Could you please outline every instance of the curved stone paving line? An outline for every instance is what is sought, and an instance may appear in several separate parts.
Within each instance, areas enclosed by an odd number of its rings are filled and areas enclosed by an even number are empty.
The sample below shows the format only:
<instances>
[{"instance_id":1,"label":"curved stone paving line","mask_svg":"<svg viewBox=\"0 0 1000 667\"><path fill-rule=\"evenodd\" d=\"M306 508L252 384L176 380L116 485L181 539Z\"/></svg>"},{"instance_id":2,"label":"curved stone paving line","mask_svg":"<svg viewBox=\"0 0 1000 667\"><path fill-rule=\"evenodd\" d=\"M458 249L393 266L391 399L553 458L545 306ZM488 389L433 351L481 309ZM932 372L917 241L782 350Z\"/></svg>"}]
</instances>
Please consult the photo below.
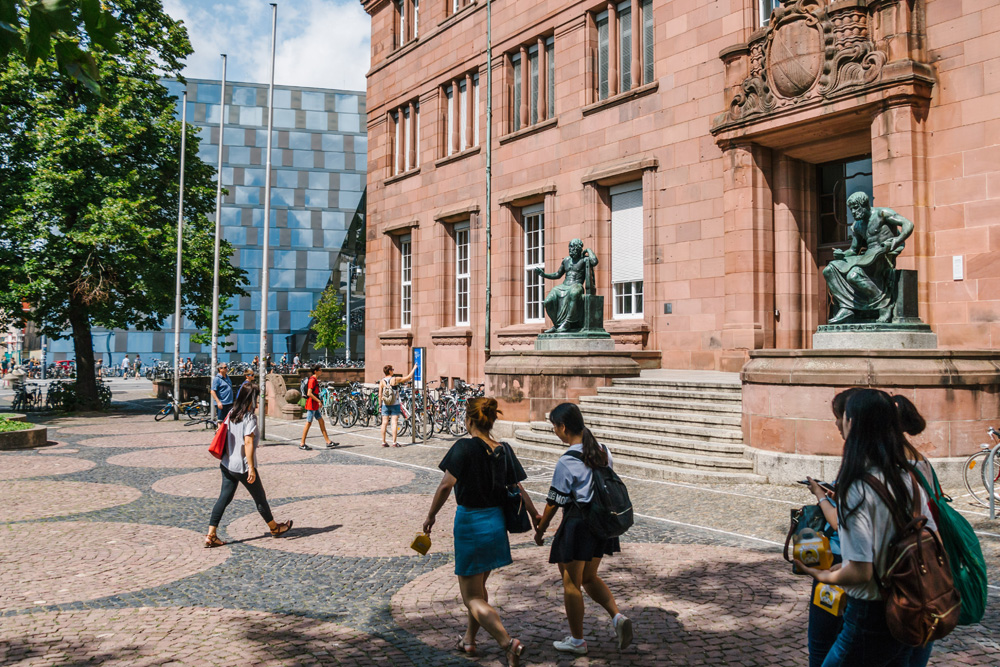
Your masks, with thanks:
<instances>
[{"instance_id":1,"label":"curved stone paving line","mask_svg":"<svg viewBox=\"0 0 1000 667\"><path fill-rule=\"evenodd\" d=\"M254 546L304 554L352 557L367 557L420 556L409 547L419 530L431 503L431 494L374 494L365 496L334 496L289 503L273 509L277 521L294 519L294 529L283 539L273 539L265 535L265 527L259 514L255 513L239 518L226 527L229 539L245 541ZM456 505L451 501L439 512L432 535L432 552L446 554L453 551L452 524ZM532 538L527 533L510 537L513 544L528 542Z\"/></svg>"},{"instance_id":2,"label":"curved stone paving line","mask_svg":"<svg viewBox=\"0 0 1000 667\"><path fill-rule=\"evenodd\" d=\"M44 477L76 473L94 468L96 464L92 461L83 459L59 456L49 456L42 458L33 455L17 454L0 454L0 480L7 480L36 477ZM61 450L60 453L70 453L65 450Z\"/></svg>"},{"instance_id":3,"label":"curved stone paving line","mask_svg":"<svg viewBox=\"0 0 1000 667\"><path fill-rule=\"evenodd\" d=\"M123 448L153 448L196 445L201 443L207 449L212 439L212 432L197 426L195 430L190 430L160 433L137 433L133 435L125 435L91 438L78 441L76 444L90 447Z\"/></svg>"},{"instance_id":4,"label":"curved stone paving line","mask_svg":"<svg viewBox=\"0 0 1000 667\"><path fill-rule=\"evenodd\" d=\"M194 445L187 447L174 447L140 450L112 456L107 459L107 463L128 467L181 469L188 468L218 468L220 462L209 454L207 446ZM261 447L258 453L258 464L262 466L266 465L311 459L318 456L318 451L304 451L295 447Z\"/></svg>"},{"instance_id":5,"label":"curved stone paving line","mask_svg":"<svg viewBox=\"0 0 1000 667\"><path fill-rule=\"evenodd\" d=\"M175 421L168 418L158 423L150 417L143 418L130 418L116 421L111 423L95 424L91 422L81 426L76 425L57 428L59 434L80 435L109 436L148 433L161 433L190 431L201 426L184 427L185 420Z\"/></svg>"},{"instance_id":6,"label":"curved stone paving line","mask_svg":"<svg viewBox=\"0 0 1000 667\"><path fill-rule=\"evenodd\" d=\"M131 609L69 611L19 615L5 618L0 631L0 664L22 666L95 663L111 666L196 665L342 665L354 667L405 666L414 664L406 655L382 639L332 623L288 615L245 610L193 608L135 608Z\"/></svg>"},{"instance_id":7,"label":"curved stone paving line","mask_svg":"<svg viewBox=\"0 0 1000 667\"><path fill-rule=\"evenodd\" d=\"M74 454L79 453L79 449L70 448L65 446L65 443L64 443L54 447L36 450L38 454Z\"/></svg>"},{"instance_id":8,"label":"curved stone paving line","mask_svg":"<svg viewBox=\"0 0 1000 667\"><path fill-rule=\"evenodd\" d=\"M161 586L211 568L224 562L230 553L228 548L203 549L201 533L179 528L138 524L65 521L30 524L12 524L3 528L3 538L0 542L0 571L5 572L0 587L0 610L21 609L30 607L96 599L126 592Z\"/></svg>"},{"instance_id":9,"label":"curved stone paving line","mask_svg":"<svg viewBox=\"0 0 1000 667\"><path fill-rule=\"evenodd\" d=\"M137 489L124 485L65 481L21 481L5 481L0 489L0 522L23 521L79 514L127 504L141 497L142 493Z\"/></svg>"},{"instance_id":10,"label":"curved stone paving line","mask_svg":"<svg viewBox=\"0 0 1000 667\"><path fill-rule=\"evenodd\" d=\"M362 494L406 485L414 479L414 473L408 470L385 466L318 464L286 464L282 465L262 465L259 471L268 499L330 495ZM171 495L199 498L213 499L218 497L221 481L221 473L217 469L184 474L165 478L154 483L152 487L155 491ZM235 497L239 499L250 499L249 495L241 485Z\"/></svg>"},{"instance_id":11,"label":"curved stone paving line","mask_svg":"<svg viewBox=\"0 0 1000 667\"><path fill-rule=\"evenodd\" d=\"M671 665L708 664L772 665L801 663L804 648L809 586L803 578L791 575L785 563L772 554L698 545L623 544L623 553L605 559L600 572L624 613L632 618L636 632L634 646L620 655L606 613L590 599L586 600L585 634L590 648L587 665ZM496 571L488 579L488 590L509 632L527 644L532 665L569 664L550 644L568 634L557 566L548 563L548 545L536 550L516 549L514 564ZM392 613L397 623L429 646L446 650L464 630L466 615L451 565L421 576L399 590L392 598ZM481 664L502 664L500 651L486 633L480 633Z\"/></svg>"}]
</instances>

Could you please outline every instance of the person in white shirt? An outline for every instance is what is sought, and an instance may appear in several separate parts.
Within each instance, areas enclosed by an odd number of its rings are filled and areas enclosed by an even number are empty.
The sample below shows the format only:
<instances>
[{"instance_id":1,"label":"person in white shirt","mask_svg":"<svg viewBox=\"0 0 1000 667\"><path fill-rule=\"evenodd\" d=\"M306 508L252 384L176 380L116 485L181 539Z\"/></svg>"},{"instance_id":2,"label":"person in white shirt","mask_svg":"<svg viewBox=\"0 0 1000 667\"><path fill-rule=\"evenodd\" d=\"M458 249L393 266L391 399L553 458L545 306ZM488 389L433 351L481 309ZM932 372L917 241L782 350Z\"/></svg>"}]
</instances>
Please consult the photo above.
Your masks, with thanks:
<instances>
[{"instance_id":1,"label":"person in white shirt","mask_svg":"<svg viewBox=\"0 0 1000 667\"><path fill-rule=\"evenodd\" d=\"M127 378L131 364L128 355L126 354L121 364L121 369L123 378Z\"/></svg>"}]
</instances>

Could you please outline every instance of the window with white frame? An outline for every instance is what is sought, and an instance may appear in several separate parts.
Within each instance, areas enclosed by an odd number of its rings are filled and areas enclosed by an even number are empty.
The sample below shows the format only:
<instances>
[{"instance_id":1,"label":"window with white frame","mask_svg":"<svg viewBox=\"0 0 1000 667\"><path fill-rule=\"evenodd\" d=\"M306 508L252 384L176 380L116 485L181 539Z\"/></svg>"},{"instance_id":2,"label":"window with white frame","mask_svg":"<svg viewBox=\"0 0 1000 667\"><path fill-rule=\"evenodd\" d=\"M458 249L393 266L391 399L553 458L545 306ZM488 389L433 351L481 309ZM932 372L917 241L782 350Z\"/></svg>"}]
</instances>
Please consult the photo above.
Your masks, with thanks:
<instances>
[{"instance_id":1,"label":"window with white frame","mask_svg":"<svg viewBox=\"0 0 1000 667\"><path fill-rule=\"evenodd\" d=\"M545 316L543 305L545 295L544 290L544 279L536 273L536 269L545 269L545 236L544 213L543 204L521 208L524 233L524 284L525 288L524 297L524 319L525 323L544 322Z\"/></svg>"},{"instance_id":2,"label":"window with white frame","mask_svg":"<svg viewBox=\"0 0 1000 667\"><path fill-rule=\"evenodd\" d=\"M449 10L448 14L451 15L457 13L461 9L466 6L470 4L474 0L449 0L448 8Z\"/></svg>"},{"instance_id":3,"label":"window with white frame","mask_svg":"<svg viewBox=\"0 0 1000 667\"><path fill-rule=\"evenodd\" d=\"M419 0L393 0L395 37L395 47L400 47L412 40L418 38L419 18Z\"/></svg>"},{"instance_id":4,"label":"window with white frame","mask_svg":"<svg viewBox=\"0 0 1000 667\"><path fill-rule=\"evenodd\" d=\"M468 223L462 223L454 226L455 250L455 322L456 326L469 324L470 265L469 252L470 245L469 240L470 228Z\"/></svg>"},{"instance_id":5,"label":"window with white frame","mask_svg":"<svg viewBox=\"0 0 1000 667\"><path fill-rule=\"evenodd\" d=\"M635 318L643 316L643 209L641 180L610 187L611 203L611 268L614 303L613 312L615 318Z\"/></svg>"},{"instance_id":6,"label":"window with white frame","mask_svg":"<svg viewBox=\"0 0 1000 667\"><path fill-rule=\"evenodd\" d=\"M512 105L510 131L515 131L553 117L555 111L554 106L555 88L554 37L538 38L535 44L524 47L509 56L513 74Z\"/></svg>"},{"instance_id":7,"label":"window with white frame","mask_svg":"<svg viewBox=\"0 0 1000 667\"><path fill-rule=\"evenodd\" d=\"M390 114L393 136L393 160L390 172L394 175L409 171L419 166L420 131L419 114L419 104L415 101L392 110Z\"/></svg>"},{"instance_id":8,"label":"window with white frame","mask_svg":"<svg viewBox=\"0 0 1000 667\"><path fill-rule=\"evenodd\" d=\"M602 100L627 91L637 86L651 83L654 78L654 39L655 33L652 0L626 0L615 5L613 14L609 9L594 16L597 33L597 56L596 85L597 99ZM633 16L634 6L638 7L639 16Z\"/></svg>"},{"instance_id":9,"label":"window with white frame","mask_svg":"<svg viewBox=\"0 0 1000 667\"><path fill-rule=\"evenodd\" d=\"M760 25L764 26L768 25L772 11L780 6L780 0L759 0L759 11Z\"/></svg>"},{"instance_id":10,"label":"window with white frame","mask_svg":"<svg viewBox=\"0 0 1000 667\"><path fill-rule=\"evenodd\" d=\"M444 157L465 150L479 144L479 73L470 73L444 85L445 105L445 118Z\"/></svg>"},{"instance_id":11,"label":"window with white frame","mask_svg":"<svg viewBox=\"0 0 1000 667\"><path fill-rule=\"evenodd\" d=\"M412 270L411 237L410 235L401 236L399 241L401 264L401 268L400 275L401 279L400 304L400 323L402 327L407 328L411 326L412 286Z\"/></svg>"}]
</instances>

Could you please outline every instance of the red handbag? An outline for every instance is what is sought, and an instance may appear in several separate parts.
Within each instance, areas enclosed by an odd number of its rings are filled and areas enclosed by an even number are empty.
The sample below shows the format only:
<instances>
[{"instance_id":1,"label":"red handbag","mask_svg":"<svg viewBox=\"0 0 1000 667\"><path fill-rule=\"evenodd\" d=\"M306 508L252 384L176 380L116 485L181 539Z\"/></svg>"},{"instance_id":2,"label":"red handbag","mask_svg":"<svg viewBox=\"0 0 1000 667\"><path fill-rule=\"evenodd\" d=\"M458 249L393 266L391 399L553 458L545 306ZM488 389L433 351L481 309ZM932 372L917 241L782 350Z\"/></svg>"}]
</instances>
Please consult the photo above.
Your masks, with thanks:
<instances>
[{"instance_id":1,"label":"red handbag","mask_svg":"<svg viewBox=\"0 0 1000 667\"><path fill-rule=\"evenodd\" d=\"M229 419L228 416L219 426L213 438L208 452L217 459L221 459L226 448L228 437L228 425Z\"/></svg>"}]
</instances>

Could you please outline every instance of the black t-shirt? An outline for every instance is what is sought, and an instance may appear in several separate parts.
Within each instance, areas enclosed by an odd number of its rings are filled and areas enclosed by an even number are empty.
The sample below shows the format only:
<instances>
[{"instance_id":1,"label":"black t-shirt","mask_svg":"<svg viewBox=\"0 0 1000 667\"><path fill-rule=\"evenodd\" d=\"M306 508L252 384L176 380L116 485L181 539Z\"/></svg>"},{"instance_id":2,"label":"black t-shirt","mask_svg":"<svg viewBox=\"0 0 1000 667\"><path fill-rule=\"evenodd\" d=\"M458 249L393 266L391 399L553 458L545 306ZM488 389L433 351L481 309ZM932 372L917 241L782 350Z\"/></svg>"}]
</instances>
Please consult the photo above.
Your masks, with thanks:
<instances>
[{"instance_id":1,"label":"black t-shirt","mask_svg":"<svg viewBox=\"0 0 1000 667\"><path fill-rule=\"evenodd\" d=\"M523 481L527 476L518 459L502 445L491 452L489 446L480 438L464 438L457 441L448 452L438 466L442 471L449 472L457 479L455 490L456 501L460 505L471 508L483 508L500 506L504 503L505 487Z\"/></svg>"}]
</instances>

